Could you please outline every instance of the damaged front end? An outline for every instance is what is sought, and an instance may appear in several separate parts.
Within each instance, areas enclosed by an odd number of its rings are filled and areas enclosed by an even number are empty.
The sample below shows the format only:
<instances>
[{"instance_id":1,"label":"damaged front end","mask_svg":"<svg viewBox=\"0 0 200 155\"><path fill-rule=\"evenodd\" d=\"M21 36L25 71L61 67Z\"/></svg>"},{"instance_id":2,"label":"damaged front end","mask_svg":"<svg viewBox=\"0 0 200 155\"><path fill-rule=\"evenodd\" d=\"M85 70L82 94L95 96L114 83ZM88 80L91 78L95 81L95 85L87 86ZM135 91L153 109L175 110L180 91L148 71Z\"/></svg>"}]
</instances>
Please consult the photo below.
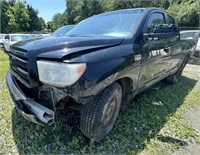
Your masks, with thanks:
<instances>
[{"instance_id":1,"label":"damaged front end","mask_svg":"<svg viewBox=\"0 0 200 155\"><path fill-rule=\"evenodd\" d=\"M76 37L63 37L57 38L52 38L33 41L20 42L11 47L9 53L10 67L7 76L7 84L13 100L17 108L25 118L35 123L44 125L45 124L51 124L55 123L58 110L68 107L79 110L80 106L92 101L97 94L116 79L116 74L107 77L107 73L112 71L115 68L121 64L122 59L113 59L107 63L108 58L113 56L112 52L107 51L111 48L117 47L123 40L123 38L119 39L101 38L93 40L85 40L85 37L78 41ZM111 51L119 53L116 49ZM52 47L48 47L51 43ZM98 73L94 73L95 69ZM101 63L95 63L101 61Z\"/></svg>"},{"instance_id":2,"label":"damaged front end","mask_svg":"<svg viewBox=\"0 0 200 155\"><path fill-rule=\"evenodd\" d=\"M34 89L29 89L20 84L20 83L8 70L7 75L7 84L12 98L18 110L24 117L30 121L40 125L46 125L46 124L50 125L54 123L55 123L55 118L57 110L64 108L66 103L73 100L73 98L69 96L63 91L59 89L53 87L49 87L44 85L38 88ZM76 106L72 106L75 108L79 107L78 106L78 104Z\"/></svg>"},{"instance_id":3,"label":"damaged front end","mask_svg":"<svg viewBox=\"0 0 200 155\"><path fill-rule=\"evenodd\" d=\"M54 111L38 103L32 99L26 96L23 92L19 87L16 80L8 70L7 75L7 84L12 98L18 110L24 117L30 121L41 125L46 124L53 124L55 120L53 119L55 118L54 115L55 115Z\"/></svg>"}]
</instances>

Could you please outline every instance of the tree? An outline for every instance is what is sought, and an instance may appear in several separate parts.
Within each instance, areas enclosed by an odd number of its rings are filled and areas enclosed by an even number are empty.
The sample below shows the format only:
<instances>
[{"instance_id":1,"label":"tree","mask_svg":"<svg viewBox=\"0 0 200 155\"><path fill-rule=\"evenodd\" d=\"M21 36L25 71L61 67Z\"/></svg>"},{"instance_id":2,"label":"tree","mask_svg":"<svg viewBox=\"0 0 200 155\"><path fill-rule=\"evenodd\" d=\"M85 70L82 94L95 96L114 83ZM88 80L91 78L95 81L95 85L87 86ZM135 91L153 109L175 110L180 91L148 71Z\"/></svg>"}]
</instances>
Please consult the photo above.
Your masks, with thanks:
<instances>
[{"instance_id":1,"label":"tree","mask_svg":"<svg viewBox=\"0 0 200 155\"><path fill-rule=\"evenodd\" d=\"M46 28L46 24L43 18L41 17L39 17L38 23L38 27L37 31L40 31L45 29Z\"/></svg>"},{"instance_id":2,"label":"tree","mask_svg":"<svg viewBox=\"0 0 200 155\"><path fill-rule=\"evenodd\" d=\"M67 20L68 18L68 14L66 9L62 15L62 19L61 17L62 21L63 25L64 25L68 24Z\"/></svg>"},{"instance_id":3,"label":"tree","mask_svg":"<svg viewBox=\"0 0 200 155\"><path fill-rule=\"evenodd\" d=\"M1 3L3 13L2 14L2 23L3 31L4 33L13 32L26 31L29 27L29 22L28 24L29 19L29 15L25 5L26 4L20 1L16 2L15 0L11 0L7 2L6 0L3 0ZM4 27L5 25L5 29Z\"/></svg>"},{"instance_id":4,"label":"tree","mask_svg":"<svg viewBox=\"0 0 200 155\"><path fill-rule=\"evenodd\" d=\"M8 17L8 21L7 25L8 25L9 32L17 32L22 30L20 30L20 26L16 21L16 19L13 11L13 7L11 6L9 6L7 11L6 12L6 16Z\"/></svg>"},{"instance_id":5,"label":"tree","mask_svg":"<svg viewBox=\"0 0 200 155\"><path fill-rule=\"evenodd\" d=\"M16 2L12 8L13 13L15 17L16 22L19 26L19 31L27 31L29 28L30 27L29 22L29 13L27 9L26 8L25 2L24 4L22 1L17 1L19 2Z\"/></svg>"},{"instance_id":6,"label":"tree","mask_svg":"<svg viewBox=\"0 0 200 155\"><path fill-rule=\"evenodd\" d=\"M64 22L63 19L62 14L60 13L58 13L54 15L52 19L53 24L54 22L55 28L56 29L66 24L65 20Z\"/></svg>"},{"instance_id":7,"label":"tree","mask_svg":"<svg viewBox=\"0 0 200 155\"><path fill-rule=\"evenodd\" d=\"M40 17L38 17L38 10L35 10L32 6L28 5L27 4L27 9L29 13L29 18L30 16L29 22L30 28L29 26L29 31L40 31L44 29L45 29L46 25L44 19Z\"/></svg>"},{"instance_id":8,"label":"tree","mask_svg":"<svg viewBox=\"0 0 200 155\"><path fill-rule=\"evenodd\" d=\"M30 26L28 30L30 31L34 31L38 30L38 22L39 20L38 15L38 11L32 8L32 6L28 5L27 4L27 9L29 13L29 18L30 16L29 20L29 24Z\"/></svg>"},{"instance_id":9,"label":"tree","mask_svg":"<svg viewBox=\"0 0 200 155\"><path fill-rule=\"evenodd\" d=\"M103 2L102 0L94 1L79 0L79 1L70 0L66 0L67 6L68 22L70 24L74 24L79 22L84 19L93 15L98 14L103 12L103 8L104 8L101 3Z\"/></svg>"},{"instance_id":10,"label":"tree","mask_svg":"<svg viewBox=\"0 0 200 155\"><path fill-rule=\"evenodd\" d=\"M55 31L56 30L56 26L55 25L52 21L48 21L47 24L47 29L51 31Z\"/></svg>"},{"instance_id":11,"label":"tree","mask_svg":"<svg viewBox=\"0 0 200 155\"><path fill-rule=\"evenodd\" d=\"M30 5L26 5L26 1L21 2L23 1L9 0L2 0L0 1L1 15L1 32L6 33L14 32L31 31L37 31L41 30L45 28L45 23L43 19L38 17L38 11L33 9Z\"/></svg>"},{"instance_id":12,"label":"tree","mask_svg":"<svg viewBox=\"0 0 200 155\"><path fill-rule=\"evenodd\" d=\"M78 0L80 1L74 0L66 0L68 17L68 23L74 24L90 16L103 12L121 9L123 9L141 7L156 7L161 8L168 11L170 13L176 18L180 25L181 26L198 26L198 13L197 15L198 9L198 2L193 0L180 0L176 1L172 0L130 0L126 1L120 0L102 0L94 1L96 0L91 1L85 0Z\"/></svg>"},{"instance_id":13,"label":"tree","mask_svg":"<svg viewBox=\"0 0 200 155\"><path fill-rule=\"evenodd\" d=\"M0 22L1 26L1 32L4 33L8 33L9 32L8 21L9 23L9 18L6 13L9 8L9 4L6 0L2 0L1 2L0 0L0 5L1 11L0 9L1 13L1 24Z\"/></svg>"},{"instance_id":14,"label":"tree","mask_svg":"<svg viewBox=\"0 0 200 155\"><path fill-rule=\"evenodd\" d=\"M53 16L52 20L53 24L51 22L50 26L51 24L51 28L54 32L55 29L57 29L62 26L67 25L68 22L67 21L68 16L67 11L64 11L64 13L58 13Z\"/></svg>"},{"instance_id":15,"label":"tree","mask_svg":"<svg viewBox=\"0 0 200 155\"><path fill-rule=\"evenodd\" d=\"M97 0L99 1L92 0L94 1L82 0L77 1L71 0L66 0L68 17L68 23L74 24L84 19L93 15L108 11L116 10L121 9L133 8L138 7L160 7L165 9L168 8L169 4L170 3L166 0L165 1L161 0L157 0L155 1L151 0L147 1L135 0L124 1L114 0Z\"/></svg>"},{"instance_id":16,"label":"tree","mask_svg":"<svg viewBox=\"0 0 200 155\"><path fill-rule=\"evenodd\" d=\"M170 13L176 18L179 24L179 26L184 27L197 27L199 23L198 22L198 13L197 15L198 10L196 9L198 9L197 5L198 7L197 1L185 0L181 1L171 1L171 4L167 10Z\"/></svg>"},{"instance_id":17,"label":"tree","mask_svg":"<svg viewBox=\"0 0 200 155\"><path fill-rule=\"evenodd\" d=\"M68 23L70 24L74 24L82 20L83 18L82 12L83 0L66 0L67 9L68 19Z\"/></svg>"}]
</instances>

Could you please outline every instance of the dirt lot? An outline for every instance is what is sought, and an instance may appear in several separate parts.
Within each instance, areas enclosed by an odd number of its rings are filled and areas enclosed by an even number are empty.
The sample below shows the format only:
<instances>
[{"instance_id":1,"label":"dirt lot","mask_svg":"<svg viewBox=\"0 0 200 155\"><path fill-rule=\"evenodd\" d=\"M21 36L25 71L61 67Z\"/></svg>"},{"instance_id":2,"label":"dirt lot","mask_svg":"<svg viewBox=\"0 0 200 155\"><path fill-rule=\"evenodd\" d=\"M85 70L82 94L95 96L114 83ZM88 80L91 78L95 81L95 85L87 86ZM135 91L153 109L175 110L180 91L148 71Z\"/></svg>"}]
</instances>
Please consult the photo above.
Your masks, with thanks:
<instances>
[{"instance_id":1,"label":"dirt lot","mask_svg":"<svg viewBox=\"0 0 200 155\"><path fill-rule=\"evenodd\" d=\"M102 154L171 154L199 154L200 150L200 111L200 65L187 65L180 80L180 82L174 85L168 85L164 82L161 82L137 96L135 100L136 104L132 104L126 113L121 113L111 133L106 139L99 143L96 143L85 138L79 129L78 120L78 113L68 110L60 112L66 114L66 116L60 117L55 126L43 127L36 125L25 120L17 111L14 107L6 86L5 76L8 68L8 58L0 49L0 154L36 154L40 153L45 154L67 154L71 153L78 154L84 153L95 154L95 153Z\"/></svg>"}]
</instances>

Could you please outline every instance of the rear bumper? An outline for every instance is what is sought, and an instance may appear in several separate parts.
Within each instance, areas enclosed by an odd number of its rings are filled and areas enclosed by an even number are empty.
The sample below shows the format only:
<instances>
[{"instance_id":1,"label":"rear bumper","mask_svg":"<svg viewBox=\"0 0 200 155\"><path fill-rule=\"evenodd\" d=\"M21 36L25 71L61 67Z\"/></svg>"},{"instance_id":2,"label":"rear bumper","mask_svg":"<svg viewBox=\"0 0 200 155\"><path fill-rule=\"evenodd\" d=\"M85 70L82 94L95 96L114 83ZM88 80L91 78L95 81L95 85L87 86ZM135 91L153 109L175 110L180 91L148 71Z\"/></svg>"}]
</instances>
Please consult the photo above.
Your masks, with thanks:
<instances>
[{"instance_id":1,"label":"rear bumper","mask_svg":"<svg viewBox=\"0 0 200 155\"><path fill-rule=\"evenodd\" d=\"M40 125L50 124L54 123L54 112L46 107L36 102L30 98L25 95L21 90L17 84L9 70L7 73L7 85L11 96L16 107L21 114L25 118L30 121Z\"/></svg>"}]
</instances>

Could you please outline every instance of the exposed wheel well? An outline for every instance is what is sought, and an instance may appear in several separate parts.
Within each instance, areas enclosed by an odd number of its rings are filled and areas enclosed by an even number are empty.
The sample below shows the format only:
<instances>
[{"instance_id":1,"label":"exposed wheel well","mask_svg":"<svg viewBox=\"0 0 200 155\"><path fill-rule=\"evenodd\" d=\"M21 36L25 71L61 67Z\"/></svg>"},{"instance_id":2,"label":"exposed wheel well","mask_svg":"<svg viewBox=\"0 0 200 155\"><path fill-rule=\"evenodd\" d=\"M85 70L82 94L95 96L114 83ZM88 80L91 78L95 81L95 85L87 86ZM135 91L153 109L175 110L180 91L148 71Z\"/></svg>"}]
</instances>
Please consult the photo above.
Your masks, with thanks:
<instances>
[{"instance_id":1,"label":"exposed wheel well","mask_svg":"<svg viewBox=\"0 0 200 155\"><path fill-rule=\"evenodd\" d=\"M120 79L115 82L117 82L121 85L123 94L123 100L126 99L127 99L128 95L132 94L133 92L132 93L133 89L133 82L131 78L127 77Z\"/></svg>"}]
</instances>

